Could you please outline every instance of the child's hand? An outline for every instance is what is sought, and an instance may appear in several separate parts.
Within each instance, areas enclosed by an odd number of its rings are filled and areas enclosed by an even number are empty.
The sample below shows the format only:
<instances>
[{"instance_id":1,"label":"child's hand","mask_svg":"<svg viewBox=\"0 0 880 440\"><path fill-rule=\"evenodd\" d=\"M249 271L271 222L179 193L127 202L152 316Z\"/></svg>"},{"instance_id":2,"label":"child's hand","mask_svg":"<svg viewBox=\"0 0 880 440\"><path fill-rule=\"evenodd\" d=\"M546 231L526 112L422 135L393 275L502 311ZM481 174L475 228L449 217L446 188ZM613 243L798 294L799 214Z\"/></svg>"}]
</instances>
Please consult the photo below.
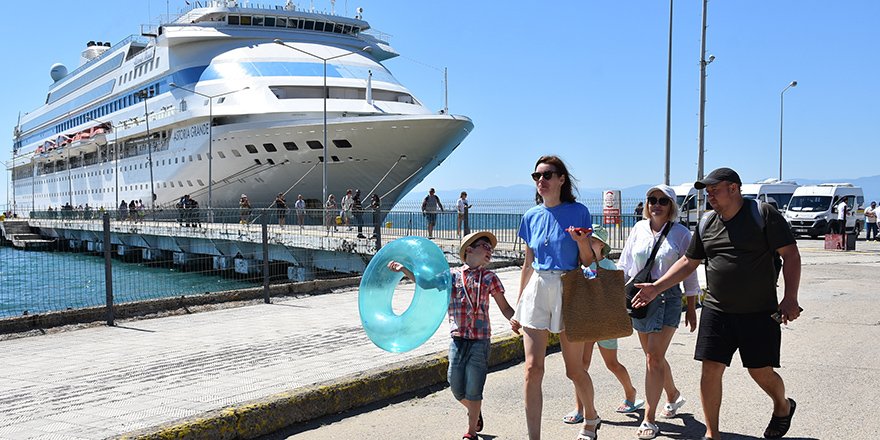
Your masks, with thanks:
<instances>
[{"instance_id":1,"label":"child's hand","mask_svg":"<svg viewBox=\"0 0 880 440\"><path fill-rule=\"evenodd\" d=\"M387 268L393 272L400 272L405 268L402 264L392 260L388 263Z\"/></svg>"},{"instance_id":2,"label":"child's hand","mask_svg":"<svg viewBox=\"0 0 880 440\"><path fill-rule=\"evenodd\" d=\"M520 334L520 330L522 327L520 323L516 320L512 318L509 321L513 332L519 335Z\"/></svg>"}]
</instances>

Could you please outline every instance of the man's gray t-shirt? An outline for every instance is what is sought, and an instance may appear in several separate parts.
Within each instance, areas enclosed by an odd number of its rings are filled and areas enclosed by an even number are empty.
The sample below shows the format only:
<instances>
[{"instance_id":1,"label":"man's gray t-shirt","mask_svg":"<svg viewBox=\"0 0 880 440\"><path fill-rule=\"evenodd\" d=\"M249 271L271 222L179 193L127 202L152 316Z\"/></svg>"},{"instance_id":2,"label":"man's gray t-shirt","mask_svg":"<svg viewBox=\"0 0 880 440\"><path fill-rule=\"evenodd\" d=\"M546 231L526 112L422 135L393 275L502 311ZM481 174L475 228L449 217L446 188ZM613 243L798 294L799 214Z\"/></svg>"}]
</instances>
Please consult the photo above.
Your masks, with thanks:
<instances>
[{"instance_id":1,"label":"man's gray t-shirt","mask_svg":"<svg viewBox=\"0 0 880 440\"><path fill-rule=\"evenodd\" d=\"M778 307L776 288L777 276L774 261L776 249L796 243L787 222L777 210L768 204L761 205L766 230L762 230L754 217L748 204L755 201L745 200L739 212L726 222L718 215L713 215L702 228L697 228L685 256L691 259L707 260L707 280L709 291L704 301L706 307L729 313L743 313L774 312Z\"/></svg>"}]
</instances>

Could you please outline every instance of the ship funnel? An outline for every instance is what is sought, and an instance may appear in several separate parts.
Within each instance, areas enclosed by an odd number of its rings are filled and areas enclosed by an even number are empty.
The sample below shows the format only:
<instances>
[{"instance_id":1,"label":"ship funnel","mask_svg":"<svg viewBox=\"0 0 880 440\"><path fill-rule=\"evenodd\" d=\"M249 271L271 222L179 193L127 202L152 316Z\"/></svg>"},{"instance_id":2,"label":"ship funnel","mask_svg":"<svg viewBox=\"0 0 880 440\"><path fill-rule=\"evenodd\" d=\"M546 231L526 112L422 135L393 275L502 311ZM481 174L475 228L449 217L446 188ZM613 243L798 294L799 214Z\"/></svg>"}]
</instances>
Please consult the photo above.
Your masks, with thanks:
<instances>
[{"instance_id":1,"label":"ship funnel","mask_svg":"<svg viewBox=\"0 0 880 440\"><path fill-rule=\"evenodd\" d=\"M89 41L86 48L81 55L80 66L96 58L110 48L103 42Z\"/></svg>"}]
</instances>

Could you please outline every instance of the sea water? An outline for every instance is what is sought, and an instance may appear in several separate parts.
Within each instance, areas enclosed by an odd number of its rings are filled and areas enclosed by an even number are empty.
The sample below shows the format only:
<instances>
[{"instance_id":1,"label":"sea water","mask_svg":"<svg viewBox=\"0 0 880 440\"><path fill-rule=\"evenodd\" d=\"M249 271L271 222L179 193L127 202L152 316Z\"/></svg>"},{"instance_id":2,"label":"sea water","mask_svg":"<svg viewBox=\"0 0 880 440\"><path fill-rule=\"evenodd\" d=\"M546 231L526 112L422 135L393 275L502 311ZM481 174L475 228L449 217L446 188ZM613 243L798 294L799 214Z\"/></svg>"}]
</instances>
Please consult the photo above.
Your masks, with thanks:
<instances>
[{"instance_id":1,"label":"sea water","mask_svg":"<svg viewBox=\"0 0 880 440\"><path fill-rule=\"evenodd\" d=\"M64 252L25 251L9 247L0 247L0 318L28 314L106 305L104 259L102 255ZM257 286L260 282L226 278L213 273L186 272L178 268L149 266L141 263L129 263L114 259L112 263L114 303L118 303L247 288Z\"/></svg>"}]
</instances>

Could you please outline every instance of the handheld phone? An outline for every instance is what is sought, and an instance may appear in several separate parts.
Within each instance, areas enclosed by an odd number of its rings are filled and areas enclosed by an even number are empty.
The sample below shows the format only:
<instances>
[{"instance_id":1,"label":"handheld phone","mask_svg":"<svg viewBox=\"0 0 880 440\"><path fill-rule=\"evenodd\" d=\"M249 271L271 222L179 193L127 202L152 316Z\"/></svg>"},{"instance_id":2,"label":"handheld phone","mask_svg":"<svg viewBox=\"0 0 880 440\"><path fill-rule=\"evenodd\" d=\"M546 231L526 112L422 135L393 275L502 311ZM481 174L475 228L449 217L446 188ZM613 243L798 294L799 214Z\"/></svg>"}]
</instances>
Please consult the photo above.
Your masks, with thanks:
<instances>
[{"instance_id":1,"label":"handheld phone","mask_svg":"<svg viewBox=\"0 0 880 440\"><path fill-rule=\"evenodd\" d=\"M782 324L782 317L781 312L782 311L778 310L772 314L771 318L778 323ZM799 312L803 312L803 308L799 307Z\"/></svg>"},{"instance_id":2,"label":"handheld phone","mask_svg":"<svg viewBox=\"0 0 880 440\"><path fill-rule=\"evenodd\" d=\"M592 228L587 228L573 227L573 226L568 228L568 231L573 232L575 232L583 234L588 234L592 232Z\"/></svg>"}]
</instances>

